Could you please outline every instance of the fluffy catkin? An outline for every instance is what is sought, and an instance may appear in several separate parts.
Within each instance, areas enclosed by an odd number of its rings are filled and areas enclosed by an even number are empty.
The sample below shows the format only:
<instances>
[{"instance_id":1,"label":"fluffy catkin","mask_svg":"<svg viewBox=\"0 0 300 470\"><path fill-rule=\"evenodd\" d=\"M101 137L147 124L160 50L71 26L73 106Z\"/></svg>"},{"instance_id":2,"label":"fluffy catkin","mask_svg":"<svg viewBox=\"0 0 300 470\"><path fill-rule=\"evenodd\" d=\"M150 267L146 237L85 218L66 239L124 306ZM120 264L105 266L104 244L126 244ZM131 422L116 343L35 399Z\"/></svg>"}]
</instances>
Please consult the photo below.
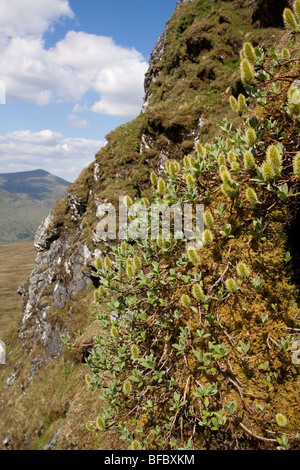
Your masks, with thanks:
<instances>
[{"instance_id":1,"label":"fluffy catkin","mask_svg":"<svg viewBox=\"0 0 300 470\"><path fill-rule=\"evenodd\" d=\"M245 169L254 169L255 167L255 160L253 155L250 151L246 151L244 155L244 165Z\"/></svg>"},{"instance_id":2,"label":"fluffy catkin","mask_svg":"<svg viewBox=\"0 0 300 470\"><path fill-rule=\"evenodd\" d=\"M298 32L299 30L299 28L295 17L293 13L289 8L285 8L284 12L283 13L283 17L284 25L286 29L292 32Z\"/></svg>"},{"instance_id":3,"label":"fluffy catkin","mask_svg":"<svg viewBox=\"0 0 300 470\"><path fill-rule=\"evenodd\" d=\"M253 206L254 206L259 203L259 201L256 192L251 188L247 188L246 193L246 197L249 203Z\"/></svg>"},{"instance_id":4,"label":"fluffy catkin","mask_svg":"<svg viewBox=\"0 0 300 470\"><path fill-rule=\"evenodd\" d=\"M293 169L294 175L298 178L296 179L300 180L300 152L298 152L295 156L293 162Z\"/></svg>"},{"instance_id":5,"label":"fluffy catkin","mask_svg":"<svg viewBox=\"0 0 300 470\"><path fill-rule=\"evenodd\" d=\"M298 24L300 24L300 0L296 0L293 5L293 8L295 16L297 20Z\"/></svg>"},{"instance_id":6,"label":"fluffy catkin","mask_svg":"<svg viewBox=\"0 0 300 470\"><path fill-rule=\"evenodd\" d=\"M254 74L254 70L252 65L247 58L246 58L242 60L240 67L241 75L241 79L245 87L246 86L250 86L253 82L255 77Z\"/></svg>"},{"instance_id":7,"label":"fluffy catkin","mask_svg":"<svg viewBox=\"0 0 300 470\"><path fill-rule=\"evenodd\" d=\"M246 42L243 47L244 54L245 56L251 64L255 64L256 62L256 56L255 51L251 43L247 42Z\"/></svg>"},{"instance_id":8,"label":"fluffy catkin","mask_svg":"<svg viewBox=\"0 0 300 470\"><path fill-rule=\"evenodd\" d=\"M248 128L250 129L247 129L245 137L247 142L250 147L253 147L256 142L257 138L255 130L252 128Z\"/></svg>"}]
</instances>

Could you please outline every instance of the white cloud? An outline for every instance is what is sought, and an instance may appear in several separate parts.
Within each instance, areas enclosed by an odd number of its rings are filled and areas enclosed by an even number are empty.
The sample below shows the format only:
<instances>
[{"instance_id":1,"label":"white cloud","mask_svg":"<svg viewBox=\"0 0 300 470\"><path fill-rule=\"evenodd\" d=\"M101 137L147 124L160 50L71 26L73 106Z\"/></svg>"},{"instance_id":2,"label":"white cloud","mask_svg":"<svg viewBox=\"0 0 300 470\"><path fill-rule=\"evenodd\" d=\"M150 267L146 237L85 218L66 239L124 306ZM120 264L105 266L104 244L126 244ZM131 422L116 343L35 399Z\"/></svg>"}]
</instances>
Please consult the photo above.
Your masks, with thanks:
<instances>
[{"instance_id":1,"label":"white cloud","mask_svg":"<svg viewBox=\"0 0 300 470\"><path fill-rule=\"evenodd\" d=\"M112 38L83 32L70 31L52 47L47 50L43 36L45 32L53 29L56 22L66 18L72 19L74 15L67 0L0 0L0 82L5 84L7 107L11 100L33 103L39 106L45 106L51 103L73 103L73 110L66 118L70 126L86 130L89 126L88 120L79 118L80 113L89 111L113 116L134 117L140 112L144 92L143 88L144 76L148 66L143 57L136 49L123 47L116 44ZM20 130L0 135L0 172L19 171L41 168L73 182L81 171L94 159L94 154L106 143L99 140L66 138L60 133L48 129L37 132L26 130Z\"/></svg>"},{"instance_id":2,"label":"white cloud","mask_svg":"<svg viewBox=\"0 0 300 470\"><path fill-rule=\"evenodd\" d=\"M147 67L145 63L137 60L133 57L122 60L113 64L109 67L104 68L98 72L95 82L95 88L102 98L92 106L92 111L112 115L135 115L141 108L137 109L137 96L142 97L141 91L143 88L144 77Z\"/></svg>"},{"instance_id":3,"label":"white cloud","mask_svg":"<svg viewBox=\"0 0 300 470\"><path fill-rule=\"evenodd\" d=\"M36 145L44 145L51 146L56 145L58 139L62 137L61 133L54 132L50 130L43 130L39 132L32 132L28 130L21 130L19 131L15 131L11 132L6 135L7 140L12 141L24 143L28 143ZM5 139L2 135L1 137Z\"/></svg>"},{"instance_id":4,"label":"white cloud","mask_svg":"<svg viewBox=\"0 0 300 470\"><path fill-rule=\"evenodd\" d=\"M105 143L104 141L79 138L66 138L61 134L48 129L40 132L31 132L28 130L21 130L12 132L5 135L0 135L0 173L13 172L29 170L40 168L62 177L71 182L78 176L82 169L94 160L94 156Z\"/></svg>"},{"instance_id":5,"label":"white cloud","mask_svg":"<svg viewBox=\"0 0 300 470\"><path fill-rule=\"evenodd\" d=\"M46 49L42 34L56 21L63 16L72 17L72 13L67 0L0 0L0 79L5 82L7 100L19 100L33 103L42 106L54 101L70 101L82 106L86 93L91 91L96 94L95 103L89 107L91 111L109 115L134 117L141 109L144 91L143 86L144 76L148 66L143 57L136 49L123 47L116 44L112 38L81 32L70 31L50 49Z\"/></svg>"},{"instance_id":6,"label":"white cloud","mask_svg":"<svg viewBox=\"0 0 300 470\"><path fill-rule=\"evenodd\" d=\"M70 114L68 117L68 121L72 128L73 127L79 129L88 129L90 126L89 122L85 119L79 119L77 115L73 114Z\"/></svg>"},{"instance_id":7,"label":"white cloud","mask_svg":"<svg viewBox=\"0 0 300 470\"><path fill-rule=\"evenodd\" d=\"M0 34L7 36L17 36L21 37L28 36L39 36L49 29L53 23L63 17L73 18L74 14L71 9L67 0L1 0L0 7Z\"/></svg>"}]
</instances>

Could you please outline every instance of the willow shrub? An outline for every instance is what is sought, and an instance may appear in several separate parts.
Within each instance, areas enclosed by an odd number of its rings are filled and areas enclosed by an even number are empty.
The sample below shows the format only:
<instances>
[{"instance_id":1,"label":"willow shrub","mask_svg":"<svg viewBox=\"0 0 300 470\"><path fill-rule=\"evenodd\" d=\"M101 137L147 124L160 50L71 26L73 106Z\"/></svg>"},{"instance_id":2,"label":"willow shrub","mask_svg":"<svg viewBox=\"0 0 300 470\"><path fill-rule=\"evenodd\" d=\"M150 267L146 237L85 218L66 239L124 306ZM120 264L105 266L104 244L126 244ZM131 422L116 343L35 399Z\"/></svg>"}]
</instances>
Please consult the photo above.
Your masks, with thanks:
<instances>
[{"instance_id":1,"label":"willow shrub","mask_svg":"<svg viewBox=\"0 0 300 470\"><path fill-rule=\"evenodd\" d=\"M273 290L271 260L277 260L277 270L284 272L278 225L272 227L274 210L287 211L289 202L297 196L299 180L299 115L291 112L291 80L299 75L299 61L297 51L299 25L294 14L285 11L285 22L288 28L288 54L271 47L267 52L248 43L243 48L241 74L247 95L229 101L240 117L240 127L235 130L227 119L221 125L221 135L212 142L197 143L195 155L186 156L181 165L168 162L164 179L151 172L153 194L147 203L163 202L169 204L199 203L206 205L203 249L186 251L186 239L165 238L161 232L157 238L124 242L112 249L110 255L96 264L102 285L101 295L94 296L103 333L95 338L96 344L86 362L93 372L87 384L104 402L103 411L96 421L87 423L87 429L101 437L105 429L113 430L129 449L185 449L226 448L225 442L241 442L250 448L291 448L296 441L294 416L283 420L279 401L275 399L276 393L286 389L284 380L294 381L295 374L289 353L291 340L287 332L293 332L294 319L293 298L287 303L282 278ZM228 168L228 151L231 163L238 163L232 168ZM282 422L287 426L282 434ZM283 315L280 305L287 309Z\"/></svg>"}]
</instances>

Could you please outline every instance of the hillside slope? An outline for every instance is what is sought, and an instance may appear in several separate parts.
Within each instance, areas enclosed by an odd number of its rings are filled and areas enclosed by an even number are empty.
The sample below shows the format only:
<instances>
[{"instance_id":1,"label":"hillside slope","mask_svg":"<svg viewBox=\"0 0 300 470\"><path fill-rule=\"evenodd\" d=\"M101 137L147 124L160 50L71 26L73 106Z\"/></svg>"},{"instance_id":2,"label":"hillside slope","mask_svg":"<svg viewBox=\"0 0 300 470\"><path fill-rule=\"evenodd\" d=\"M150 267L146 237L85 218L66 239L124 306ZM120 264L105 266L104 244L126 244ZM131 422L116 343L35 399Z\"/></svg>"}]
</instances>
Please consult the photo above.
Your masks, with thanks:
<instances>
[{"instance_id":1,"label":"hillside slope","mask_svg":"<svg viewBox=\"0 0 300 470\"><path fill-rule=\"evenodd\" d=\"M281 15L273 15L268 1L180 1L150 59L150 66L145 81L145 104L138 118L108 134L108 144L69 189L67 197L56 202L55 209L39 228L34 242L37 250L36 264L23 295L24 315L18 343L13 346L6 370L1 371L10 386L3 388L1 435L4 448L40 449L55 436L52 445L59 449L123 449L131 445L133 437L152 448L181 444L192 445L186 438L183 419L191 416L184 402L193 403L193 412L205 409L209 414L202 416L202 429L195 440L198 448L274 448L274 438L259 434L264 432L265 418L272 434L278 430L273 423L276 414L291 403L288 433L294 435L296 419L291 416L296 408L296 368L289 365L288 374L291 374L288 391L285 390L286 379L280 360L283 354L286 362L289 343L284 343L287 350L279 353L275 347L284 328L295 328L297 318L296 287L282 263L285 245L276 237L286 229L280 217L270 210L274 218L269 241L266 243L266 259L262 260L259 241L247 240L235 224L236 204L230 204L220 190L219 174L216 166L220 148L214 145L213 136L225 148L224 129L219 129L225 116L232 125L230 137L235 143L239 157L247 144L233 133L241 126L241 117L230 107L229 98L246 91L241 79L239 54L246 40L270 50L274 42L280 42L286 33L281 29L285 1L275 3ZM148 306L142 294L137 301L146 306L140 319L149 332L149 343L144 343L139 327L132 330L137 337L127 337L121 324L122 346L127 345L118 355L127 355L127 363L132 367L131 348L136 343L149 362L152 353L172 363L160 362L161 371L170 380L164 366L172 371L172 382L165 384L180 387L173 390L172 400L165 390L160 391L165 400L176 410L171 422L175 439L169 439L170 428L162 438L150 412L160 386L149 383L150 402L145 404L145 416L139 415L139 422L124 422L124 439L120 440L113 426L100 435L92 430L99 413L98 428L105 427L115 410L104 409L96 387L104 385L100 359L95 352L89 356L96 341L99 349L107 344L113 361L116 350L112 341L120 333L111 330L110 320L105 317L106 305L93 302L103 273L94 260L109 255L113 261L114 243L98 238L97 225L122 195L129 195L133 201L142 196L152 196L150 172L168 181L166 162L175 160L181 164L191 154L198 158L196 143L200 139L210 149L209 168L205 167L204 180L196 190L187 191L190 197L204 198L212 211L217 210L225 216L224 222L218 220L218 230L224 232L210 251L203 255L202 278L205 288L221 287L215 295L226 300L214 318L214 304L203 314L200 308L199 345L203 340L208 358L214 353L219 364L201 364L201 369L210 366L202 375L190 374L207 387L207 396L200 395L198 407L193 403L195 389L189 388L188 368L196 369L197 364L190 353L185 363L184 355L177 354L184 341L195 341L199 317L186 310L182 321L178 315L172 338L165 341L166 350L162 349L164 319L159 317L167 305L188 308L180 303L184 281L188 290L195 281L200 282L197 270L188 264L180 247L173 253L155 251L164 246L148 249L157 255L148 263L145 275L158 268L161 260L171 271L159 273L160 279L173 288L162 292L160 310L153 295ZM233 268L245 243L254 256L256 275L246 287L239 302L235 296L226 296L222 281L229 269L233 278ZM127 292L145 293L124 271L125 257L116 282L130 286L118 301L110 292L107 300L114 300L109 306L117 311L124 305L127 309L126 294L132 309L134 300ZM116 377L120 419L131 410L136 396L128 386L123 397L120 383L125 383L126 376ZM226 432L218 427L225 423L222 407L209 408L217 394L215 403L223 405L223 395L234 419L227 416L230 428ZM271 296L269 283L279 282L271 273L283 268L284 278L279 285L278 294ZM250 231L252 212L241 209L237 218ZM256 394L256 378L261 388L262 400L255 412L249 397ZM180 282L172 284L177 260L180 266ZM191 176L181 175L178 195ZM238 184L246 184L249 175L237 173ZM145 436L134 435L135 429L142 425L146 430ZM187 420L187 432L193 433L195 422ZM212 431L203 420L217 419ZM250 330L258 339L248 347ZM276 243L276 258L272 265L272 243ZM297 220L289 206L284 215ZM266 335L262 325L271 316ZM292 255L297 252L295 243L290 242ZM230 349L229 363L225 359L225 350ZM183 415L177 409L179 398L182 404ZM258 146L259 164L264 152ZM247 429L238 429L236 418ZM251 360L248 366L248 349L251 346ZM166 410L159 408L160 416L167 415ZM260 293L262 278L267 285ZM278 401L271 402L279 389ZM293 153L299 144L295 137ZM264 229L257 224L257 235ZM251 299L251 310L244 296ZM61 334L70 348L64 347ZM187 337L187 325L193 337ZM221 390L212 384L221 382ZM256 362L256 356L261 356L262 362ZM248 430L255 429L250 438ZM206 342L208 334L214 338ZM266 364L271 349L271 360Z\"/></svg>"},{"instance_id":2,"label":"hillside slope","mask_svg":"<svg viewBox=\"0 0 300 470\"><path fill-rule=\"evenodd\" d=\"M32 241L20 242L0 245L1 268L0 269L0 332L1 340L5 342L10 339L10 333L17 337L17 327L22 318L21 300L17 291L19 286L30 273L34 267L35 253Z\"/></svg>"},{"instance_id":3,"label":"hillside slope","mask_svg":"<svg viewBox=\"0 0 300 470\"><path fill-rule=\"evenodd\" d=\"M68 187L70 183L47 172L42 170L24 172L0 174L0 243L8 243L23 240L33 240L35 233L41 222L54 208L56 200L62 197L66 196Z\"/></svg>"}]
</instances>

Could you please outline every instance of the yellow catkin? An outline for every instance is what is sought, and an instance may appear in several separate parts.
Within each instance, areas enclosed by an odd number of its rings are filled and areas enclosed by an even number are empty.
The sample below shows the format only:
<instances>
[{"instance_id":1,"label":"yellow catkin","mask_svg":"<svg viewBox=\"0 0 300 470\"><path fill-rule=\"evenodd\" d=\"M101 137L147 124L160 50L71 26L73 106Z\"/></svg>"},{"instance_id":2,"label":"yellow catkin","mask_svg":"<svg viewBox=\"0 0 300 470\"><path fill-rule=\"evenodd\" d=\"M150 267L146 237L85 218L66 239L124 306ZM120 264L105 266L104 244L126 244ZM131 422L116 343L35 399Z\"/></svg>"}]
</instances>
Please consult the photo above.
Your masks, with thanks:
<instances>
[{"instance_id":1,"label":"yellow catkin","mask_svg":"<svg viewBox=\"0 0 300 470\"><path fill-rule=\"evenodd\" d=\"M133 202L130 196L128 196L128 195L124 197L124 204L128 210L133 204Z\"/></svg>"},{"instance_id":2,"label":"yellow catkin","mask_svg":"<svg viewBox=\"0 0 300 470\"><path fill-rule=\"evenodd\" d=\"M226 148L227 150L231 150L233 146L232 140L228 137L226 140Z\"/></svg>"},{"instance_id":3,"label":"yellow catkin","mask_svg":"<svg viewBox=\"0 0 300 470\"><path fill-rule=\"evenodd\" d=\"M295 0L294 4L293 5L293 10L298 23L299 25L300 23L300 0Z\"/></svg>"},{"instance_id":4,"label":"yellow catkin","mask_svg":"<svg viewBox=\"0 0 300 470\"><path fill-rule=\"evenodd\" d=\"M95 266L97 270L103 269L102 268L103 264L101 259L99 258L98 257L95 261Z\"/></svg>"},{"instance_id":5,"label":"yellow catkin","mask_svg":"<svg viewBox=\"0 0 300 470\"><path fill-rule=\"evenodd\" d=\"M281 52L281 55L282 59L288 60L290 57L290 53L288 49L287 48L283 48Z\"/></svg>"},{"instance_id":6,"label":"yellow catkin","mask_svg":"<svg viewBox=\"0 0 300 470\"><path fill-rule=\"evenodd\" d=\"M138 360L139 358L139 350L138 348L135 344L131 346L131 353L132 357L134 360Z\"/></svg>"},{"instance_id":7,"label":"yellow catkin","mask_svg":"<svg viewBox=\"0 0 300 470\"><path fill-rule=\"evenodd\" d=\"M300 152L298 152L295 156L293 162L293 170L294 174L299 181L300 179Z\"/></svg>"},{"instance_id":8,"label":"yellow catkin","mask_svg":"<svg viewBox=\"0 0 300 470\"><path fill-rule=\"evenodd\" d=\"M206 229L203 234L203 243L205 247L209 246L212 242L214 237L211 231L212 230Z\"/></svg>"},{"instance_id":9,"label":"yellow catkin","mask_svg":"<svg viewBox=\"0 0 300 470\"><path fill-rule=\"evenodd\" d=\"M162 196L163 195L165 194L166 190L166 186L165 181L161 178L159 178L157 184L157 190L158 194Z\"/></svg>"},{"instance_id":10,"label":"yellow catkin","mask_svg":"<svg viewBox=\"0 0 300 470\"><path fill-rule=\"evenodd\" d=\"M195 178L190 174L186 175L186 182L188 186L195 186L196 182Z\"/></svg>"},{"instance_id":11,"label":"yellow catkin","mask_svg":"<svg viewBox=\"0 0 300 470\"><path fill-rule=\"evenodd\" d=\"M242 94L241 93L238 97L238 102L237 100L238 105L238 109L239 113L241 113L245 110L247 109L247 105L245 96Z\"/></svg>"},{"instance_id":12,"label":"yellow catkin","mask_svg":"<svg viewBox=\"0 0 300 470\"><path fill-rule=\"evenodd\" d=\"M236 161L236 156L234 152L234 151L231 150L231 152L230 150L227 156L228 162L231 163Z\"/></svg>"},{"instance_id":13,"label":"yellow catkin","mask_svg":"<svg viewBox=\"0 0 300 470\"><path fill-rule=\"evenodd\" d=\"M97 419L96 423L97 427L100 431L104 431L106 427L105 421L100 415Z\"/></svg>"},{"instance_id":14,"label":"yellow catkin","mask_svg":"<svg viewBox=\"0 0 300 470\"><path fill-rule=\"evenodd\" d=\"M110 259L107 255L104 260L104 265L106 269L106 270L110 270L112 268L112 264Z\"/></svg>"},{"instance_id":15,"label":"yellow catkin","mask_svg":"<svg viewBox=\"0 0 300 470\"><path fill-rule=\"evenodd\" d=\"M261 169L261 171L263 178L265 182L269 183L273 181L276 175L274 168L271 164L266 161L262 164Z\"/></svg>"},{"instance_id":16,"label":"yellow catkin","mask_svg":"<svg viewBox=\"0 0 300 470\"><path fill-rule=\"evenodd\" d=\"M251 205L254 206L257 204L259 204L259 201L256 192L251 188L247 188L246 193L246 198Z\"/></svg>"},{"instance_id":17,"label":"yellow catkin","mask_svg":"<svg viewBox=\"0 0 300 470\"><path fill-rule=\"evenodd\" d=\"M213 230L215 229L215 224L214 219L212 213L208 210L207 209L204 213L204 223L207 228Z\"/></svg>"},{"instance_id":18,"label":"yellow catkin","mask_svg":"<svg viewBox=\"0 0 300 470\"><path fill-rule=\"evenodd\" d=\"M235 193L234 189L226 183L223 183L221 186L221 190L224 195L229 198L233 198Z\"/></svg>"},{"instance_id":19,"label":"yellow catkin","mask_svg":"<svg viewBox=\"0 0 300 470\"><path fill-rule=\"evenodd\" d=\"M94 293L94 300L97 304L98 303L100 299L99 295L99 291L97 289Z\"/></svg>"},{"instance_id":20,"label":"yellow catkin","mask_svg":"<svg viewBox=\"0 0 300 470\"><path fill-rule=\"evenodd\" d=\"M244 85L246 86L250 86L253 82L255 77L254 74L254 70L252 65L247 58L246 58L242 60L240 67L241 75L241 79Z\"/></svg>"},{"instance_id":21,"label":"yellow catkin","mask_svg":"<svg viewBox=\"0 0 300 470\"><path fill-rule=\"evenodd\" d=\"M248 128L250 129L247 129L245 137L247 142L250 147L253 147L255 145L257 138L255 130L252 128Z\"/></svg>"},{"instance_id":22,"label":"yellow catkin","mask_svg":"<svg viewBox=\"0 0 300 470\"><path fill-rule=\"evenodd\" d=\"M288 422L286 416L284 414L280 413L278 413L275 417L276 422L278 426L282 427L286 427Z\"/></svg>"},{"instance_id":23,"label":"yellow catkin","mask_svg":"<svg viewBox=\"0 0 300 470\"><path fill-rule=\"evenodd\" d=\"M220 153L220 155L218 157L218 162L219 166L224 165L225 167L226 163L226 158L224 154L225 153Z\"/></svg>"},{"instance_id":24,"label":"yellow catkin","mask_svg":"<svg viewBox=\"0 0 300 470\"><path fill-rule=\"evenodd\" d=\"M245 169L250 170L255 168L255 160L253 155L250 151L246 151L244 155L244 165Z\"/></svg>"},{"instance_id":25,"label":"yellow catkin","mask_svg":"<svg viewBox=\"0 0 300 470\"><path fill-rule=\"evenodd\" d=\"M157 176L155 172L151 172L150 177L150 181L151 179L152 186L156 187L157 186L157 182L158 182Z\"/></svg>"},{"instance_id":26,"label":"yellow catkin","mask_svg":"<svg viewBox=\"0 0 300 470\"><path fill-rule=\"evenodd\" d=\"M206 154L206 147L204 146L199 142L198 141L196 145L196 149L197 157L199 158L203 158Z\"/></svg>"},{"instance_id":27,"label":"yellow catkin","mask_svg":"<svg viewBox=\"0 0 300 470\"><path fill-rule=\"evenodd\" d=\"M135 277L135 268L133 264L133 261L129 258L128 257L126 264L126 273L129 278L132 279Z\"/></svg>"},{"instance_id":28,"label":"yellow catkin","mask_svg":"<svg viewBox=\"0 0 300 470\"><path fill-rule=\"evenodd\" d=\"M243 47L244 54L245 56L251 64L255 64L256 62L256 56L255 51L251 43L247 42L246 42Z\"/></svg>"},{"instance_id":29,"label":"yellow catkin","mask_svg":"<svg viewBox=\"0 0 300 470\"><path fill-rule=\"evenodd\" d=\"M191 300L189 296L185 294L184 293L181 297L181 305L186 308L190 308L191 304Z\"/></svg>"},{"instance_id":30,"label":"yellow catkin","mask_svg":"<svg viewBox=\"0 0 300 470\"><path fill-rule=\"evenodd\" d=\"M230 278L226 280L225 283L226 288L230 293L234 293L237 289L236 283L234 279L232 278Z\"/></svg>"},{"instance_id":31,"label":"yellow catkin","mask_svg":"<svg viewBox=\"0 0 300 470\"><path fill-rule=\"evenodd\" d=\"M133 259L133 263L134 267L136 270L136 271L140 271L142 268L142 262L140 257L136 255L135 255Z\"/></svg>"},{"instance_id":32,"label":"yellow catkin","mask_svg":"<svg viewBox=\"0 0 300 470\"><path fill-rule=\"evenodd\" d=\"M126 380L123 385L123 391L125 395L130 395L132 392L132 385L130 381L128 380Z\"/></svg>"},{"instance_id":33,"label":"yellow catkin","mask_svg":"<svg viewBox=\"0 0 300 470\"><path fill-rule=\"evenodd\" d=\"M267 152L267 156L266 161L272 165L274 169L278 169L277 170L281 167L282 163L282 156L277 146L273 145L272 145L268 147Z\"/></svg>"},{"instance_id":34,"label":"yellow catkin","mask_svg":"<svg viewBox=\"0 0 300 470\"><path fill-rule=\"evenodd\" d=\"M204 297L205 297L204 294L202 287L198 284L195 284L192 288L192 294L195 299L199 301L203 301Z\"/></svg>"},{"instance_id":35,"label":"yellow catkin","mask_svg":"<svg viewBox=\"0 0 300 470\"><path fill-rule=\"evenodd\" d=\"M220 175L221 179L223 182L223 183L230 184L232 182L232 178L229 171L227 170L223 170L225 171L220 171Z\"/></svg>"},{"instance_id":36,"label":"yellow catkin","mask_svg":"<svg viewBox=\"0 0 300 470\"><path fill-rule=\"evenodd\" d=\"M106 291L103 285L101 285L98 290L99 291L99 295L101 298L105 297L106 293Z\"/></svg>"},{"instance_id":37,"label":"yellow catkin","mask_svg":"<svg viewBox=\"0 0 300 470\"><path fill-rule=\"evenodd\" d=\"M133 442L132 440L131 446L131 450L135 451L142 450L142 446L140 442L138 440L134 440Z\"/></svg>"},{"instance_id":38,"label":"yellow catkin","mask_svg":"<svg viewBox=\"0 0 300 470\"><path fill-rule=\"evenodd\" d=\"M238 103L236 99L232 94L229 99L229 102L231 107L233 111L238 112L239 112L239 110Z\"/></svg>"},{"instance_id":39,"label":"yellow catkin","mask_svg":"<svg viewBox=\"0 0 300 470\"><path fill-rule=\"evenodd\" d=\"M197 266L200 262L200 259L198 254L196 250L191 249L187 251L187 255L190 262Z\"/></svg>"},{"instance_id":40,"label":"yellow catkin","mask_svg":"<svg viewBox=\"0 0 300 470\"><path fill-rule=\"evenodd\" d=\"M113 326L110 331L112 337L117 340L119 339L119 336L117 328Z\"/></svg>"},{"instance_id":41,"label":"yellow catkin","mask_svg":"<svg viewBox=\"0 0 300 470\"><path fill-rule=\"evenodd\" d=\"M246 278L250 276L251 272L250 270L245 263L241 262L239 262L236 268L237 269L237 273L240 278Z\"/></svg>"},{"instance_id":42,"label":"yellow catkin","mask_svg":"<svg viewBox=\"0 0 300 470\"><path fill-rule=\"evenodd\" d=\"M186 155L185 154L183 161L184 166L186 169L190 169L191 168L190 164L191 164L189 157Z\"/></svg>"},{"instance_id":43,"label":"yellow catkin","mask_svg":"<svg viewBox=\"0 0 300 470\"><path fill-rule=\"evenodd\" d=\"M233 161L230 165L231 169L233 172L237 172L239 170L239 166L240 166L238 162L237 161Z\"/></svg>"},{"instance_id":44,"label":"yellow catkin","mask_svg":"<svg viewBox=\"0 0 300 470\"><path fill-rule=\"evenodd\" d=\"M295 17L293 13L289 8L285 8L283 14L283 19L285 28L290 31L294 32L298 32L299 30L299 28Z\"/></svg>"}]
</instances>

